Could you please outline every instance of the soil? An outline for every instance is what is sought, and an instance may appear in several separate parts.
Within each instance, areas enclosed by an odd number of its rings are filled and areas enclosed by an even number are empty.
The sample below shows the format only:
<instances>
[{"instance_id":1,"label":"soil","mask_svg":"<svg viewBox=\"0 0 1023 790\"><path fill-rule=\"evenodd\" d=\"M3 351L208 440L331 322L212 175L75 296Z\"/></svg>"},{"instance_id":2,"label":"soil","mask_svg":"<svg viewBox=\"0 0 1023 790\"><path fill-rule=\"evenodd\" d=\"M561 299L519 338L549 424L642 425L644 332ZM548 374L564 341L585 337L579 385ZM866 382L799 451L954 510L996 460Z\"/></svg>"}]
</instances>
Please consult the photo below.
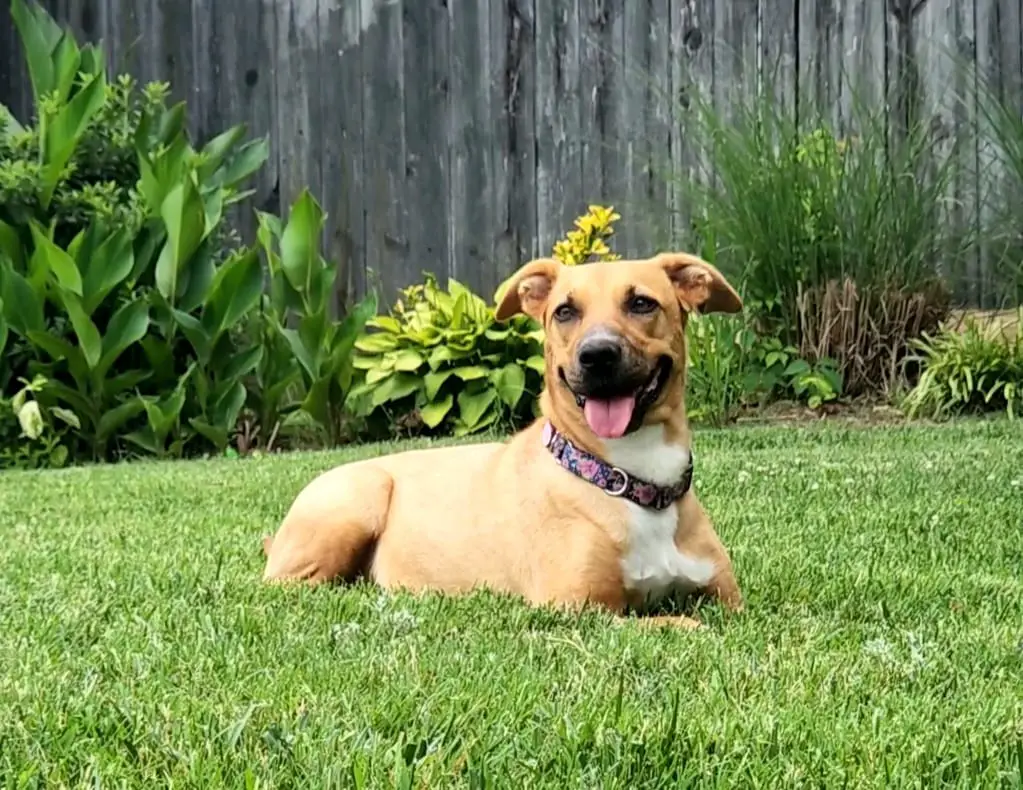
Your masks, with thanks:
<instances>
[{"instance_id":1,"label":"soil","mask_svg":"<svg viewBox=\"0 0 1023 790\"><path fill-rule=\"evenodd\" d=\"M901 410L891 405L874 400L856 399L858 400L829 403L816 410L796 402L778 402L761 409L753 409L736 417L735 424L748 425L804 424L809 423L826 422L868 426L893 425L903 424L909 421Z\"/></svg>"}]
</instances>

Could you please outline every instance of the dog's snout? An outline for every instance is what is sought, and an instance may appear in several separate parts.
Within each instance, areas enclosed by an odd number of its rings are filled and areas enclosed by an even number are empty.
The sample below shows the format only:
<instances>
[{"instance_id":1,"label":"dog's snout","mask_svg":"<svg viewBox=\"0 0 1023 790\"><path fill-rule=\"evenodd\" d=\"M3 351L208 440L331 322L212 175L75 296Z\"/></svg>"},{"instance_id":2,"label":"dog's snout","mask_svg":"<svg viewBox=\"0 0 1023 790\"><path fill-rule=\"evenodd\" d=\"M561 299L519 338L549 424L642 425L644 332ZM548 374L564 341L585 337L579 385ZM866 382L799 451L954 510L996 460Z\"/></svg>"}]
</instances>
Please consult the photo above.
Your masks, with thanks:
<instances>
[{"instance_id":1,"label":"dog's snout","mask_svg":"<svg viewBox=\"0 0 1023 790\"><path fill-rule=\"evenodd\" d=\"M616 370L622 359L622 350L620 344L613 338L605 336L588 338L580 345L578 353L579 364L587 373L598 374L610 373Z\"/></svg>"}]
</instances>

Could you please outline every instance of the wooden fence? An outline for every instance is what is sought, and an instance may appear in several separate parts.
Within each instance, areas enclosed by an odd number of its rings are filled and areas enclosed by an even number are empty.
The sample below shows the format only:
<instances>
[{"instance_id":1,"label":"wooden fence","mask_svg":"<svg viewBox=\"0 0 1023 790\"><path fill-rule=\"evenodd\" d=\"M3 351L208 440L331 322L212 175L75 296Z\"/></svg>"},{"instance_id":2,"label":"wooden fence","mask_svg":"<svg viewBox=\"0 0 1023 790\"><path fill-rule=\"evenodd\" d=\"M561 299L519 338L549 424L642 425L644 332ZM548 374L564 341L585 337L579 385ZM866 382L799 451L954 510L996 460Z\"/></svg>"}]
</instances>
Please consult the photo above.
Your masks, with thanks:
<instances>
[{"instance_id":1,"label":"wooden fence","mask_svg":"<svg viewBox=\"0 0 1023 790\"><path fill-rule=\"evenodd\" d=\"M618 251L643 255L679 236L688 219L677 184L700 170L674 109L698 91L727 113L736 91L755 90L770 69L779 102L810 94L841 124L848 118L851 98L838 74L850 71L867 101L891 103L893 119L912 104L961 139L976 158L975 118L958 117L944 101L953 72L947 51L969 57L982 72L995 75L1021 106L1022 0L46 0L51 12L87 39L104 39L112 65L142 78L169 80L177 97L189 99L192 132L201 140L239 121L272 140L272 159L260 177L253 206L282 212L303 186L309 186L331 215L326 248L344 269L341 279L350 295L380 283L388 295L429 271L458 278L486 295L520 262L549 248L588 202L611 202L624 213ZM29 88L5 0L0 0L0 99L23 117L28 109ZM975 304L998 299L997 288L981 255L966 273L961 292Z\"/></svg>"}]
</instances>

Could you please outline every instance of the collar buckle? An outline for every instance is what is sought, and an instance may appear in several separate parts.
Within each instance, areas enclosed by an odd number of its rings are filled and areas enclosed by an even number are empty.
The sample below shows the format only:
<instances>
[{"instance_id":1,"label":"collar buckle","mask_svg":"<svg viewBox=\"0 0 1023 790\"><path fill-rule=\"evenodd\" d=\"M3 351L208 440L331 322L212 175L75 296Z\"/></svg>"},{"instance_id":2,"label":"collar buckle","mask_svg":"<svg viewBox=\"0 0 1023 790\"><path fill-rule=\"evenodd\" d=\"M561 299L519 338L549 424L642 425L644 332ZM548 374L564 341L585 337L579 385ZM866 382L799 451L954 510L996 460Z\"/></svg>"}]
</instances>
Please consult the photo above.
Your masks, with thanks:
<instances>
[{"instance_id":1,"label":"collar buckle","mask_svg":"<svg viewBox=\"0 0 1023 790\"><path fill-rule=\"evenodd\" d=\"M612 497L621 497L628 489L630 482L630 478L628 473L618 467L611 467L609 478L609 486L603 489L606 494ZM612 488L610 482L616 478L621 480L620 485Z\"/></svg>"}]
</instances>

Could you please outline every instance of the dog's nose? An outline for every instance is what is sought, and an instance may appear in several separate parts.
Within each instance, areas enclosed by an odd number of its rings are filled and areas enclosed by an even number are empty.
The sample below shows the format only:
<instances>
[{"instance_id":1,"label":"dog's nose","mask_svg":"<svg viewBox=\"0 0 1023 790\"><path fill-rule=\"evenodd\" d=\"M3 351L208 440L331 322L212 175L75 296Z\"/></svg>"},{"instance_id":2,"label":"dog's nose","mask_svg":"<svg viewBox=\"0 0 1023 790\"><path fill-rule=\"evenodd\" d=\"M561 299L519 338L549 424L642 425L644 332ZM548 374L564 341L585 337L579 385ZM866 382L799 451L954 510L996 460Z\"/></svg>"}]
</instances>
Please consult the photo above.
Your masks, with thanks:
<instances>
[{"instance_id":1,"label":"dog's nose","mask_svg":"<svg viewBox=\"0 0 1023 790\"><path fill-rule=\"evenodd\" d=\"M579 365L589 374L603 374L612 373L622 360L622 351L620 345L613 339L606 337L596 337L583 341L579 348L578 355Z\"/></svg>"}]
</instances>

